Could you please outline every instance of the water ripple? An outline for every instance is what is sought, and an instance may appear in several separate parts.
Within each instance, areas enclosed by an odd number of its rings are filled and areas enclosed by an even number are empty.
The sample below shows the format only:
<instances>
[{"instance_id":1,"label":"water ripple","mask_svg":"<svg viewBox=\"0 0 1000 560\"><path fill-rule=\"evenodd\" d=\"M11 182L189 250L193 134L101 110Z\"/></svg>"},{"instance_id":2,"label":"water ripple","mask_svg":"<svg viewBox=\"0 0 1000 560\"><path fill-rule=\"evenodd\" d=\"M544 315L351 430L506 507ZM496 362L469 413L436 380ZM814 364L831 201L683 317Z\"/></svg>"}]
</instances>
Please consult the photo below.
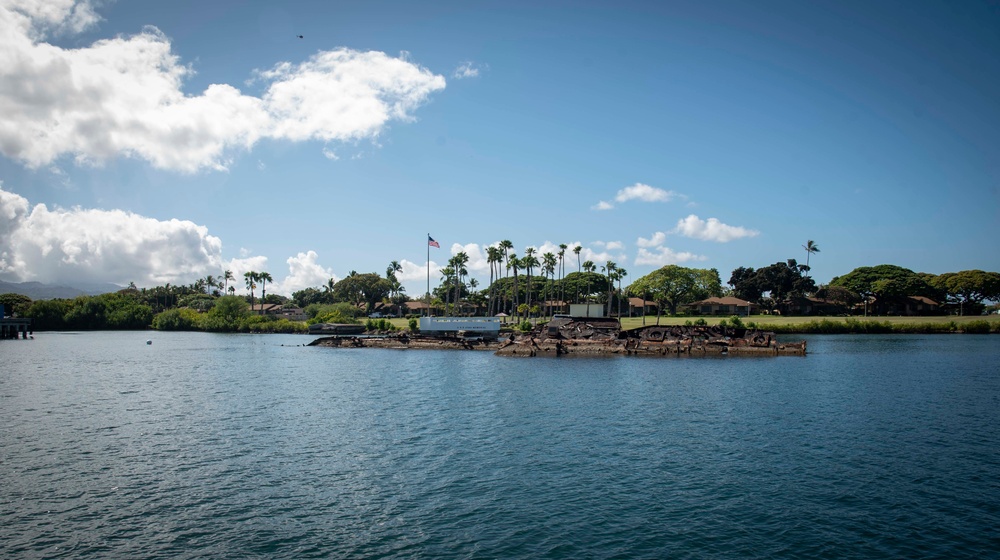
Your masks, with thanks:
<instances>
[{"instance_id":1,"label":"water ripple","mask_svg":"<svg viewBox=\"0 0 1000 560\"><path fill-rule=\"evenodd\" d=\"M360 352L298 347L299 337L210 335L198 333L157 334L157 344L145 346L146 333L88 333L68 338L45 333L30 341L1 344L5 366L0 381L0 554L6 557L285 558L339 557L546 558L983 557L995 551L1000 538L1000 437L1000 381L989 364L999 348L998 337L814 337L806 359L744 360L544 359L507 361L483 353L370 351Z\"/></svg>"}]
</instances>

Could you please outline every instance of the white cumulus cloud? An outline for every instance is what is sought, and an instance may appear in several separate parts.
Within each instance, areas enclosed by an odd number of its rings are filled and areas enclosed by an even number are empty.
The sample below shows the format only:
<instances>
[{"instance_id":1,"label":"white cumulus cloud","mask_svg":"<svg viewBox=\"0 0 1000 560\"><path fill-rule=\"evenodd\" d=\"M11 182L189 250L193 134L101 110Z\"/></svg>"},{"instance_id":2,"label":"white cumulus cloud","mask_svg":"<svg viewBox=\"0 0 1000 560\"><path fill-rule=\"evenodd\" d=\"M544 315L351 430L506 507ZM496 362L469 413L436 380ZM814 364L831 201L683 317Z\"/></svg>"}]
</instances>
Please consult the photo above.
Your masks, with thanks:
<instances>
[{"instance_id":1,"label":"white cumulus cloud","mask_svg":"<svg viewBox=\"0 0 1000 560\"><path fill-rule=\"evenodd\" d=\"M144 159L157 168L191 172L206 168L225 169L236 151L250 149L259 139L346 141L377 138L391 120L412 121L412 112L445 86L445 79L405 59L378 52L361 52L344 48L319 52L300 64L284 62L254 74L266 86L262 97L247 95L229 84L213 84L197 95L184 95L182 85L192 71L172 51L170 40L154 27L146 27L134 35L103 39L81 48L65 49L46 42L48 34L78 32L92 27L98 20L90 2L63 0L5 0L0 3L0 115L0 153L35 169L49 164L62 155L72 155L79 164L99 164L118 155Z\"/></svg>"},{"instance_id":2,"label":"white cumulus cloud","mask_svg":"<svg viewBox=\"0 0 1000 560\"><path fill-rule=\"evenodd\" d=\"M677 192L661 189L637 182L636 184L619 190L615 198L617 202L622 203L631 200L640 200L646 202L668 202L679 196Z\"/></svg>"},{"instance_id":3,"label":"white cumulus cloud","mask_svg":"<svg viewBox=\"0 0 1000 560\"><path fill-rule=\"evenodd\" d=\"M653 250L645 248L640 248L634 262L637 265L650 265L659 267L671 264L679 264L692 261L702 261L707 260L707 257L687 252L677 252L667 247L658 247Z\"/></svg>"},{"instance_id":4,"label":"white cumulus cloud","mask_svg":"<svg viewBox=\"0 0 1000 560\"><path fill-rule=\"evenodd\" d=\"M221 239L209 234L207 227L183 220L162 221L119 210L47 208L43 203L29 209L27 199L0 189L0 275L20 281L37 281L62 284L110 282L122 285L132 281L139 285L152 285L186 283L209 274L216 275L222 270Z\"/></svg>"},{"instance_id":5,"label":"white cumulus cloud","mask_svg":"<svg viewBox=\"0 0 1000 560\"><path fill-rule=\"evenodd\" d=\"M600 201L590 208L600 211L613 209L614 205L606 201Z\"/></svg>"},{"instance_id":6,"label":"white cumulus cloud","mask_svg":"<svg viewBox=\"0 0 1000 560\"><path fill-rule=\"evenodd\" d=\"M760 235L758 231L736 226L727 225L714 218L703 220L696 215L692 214L687 217L679 220L677 226L671 233L676 233L686 237L723 243L742 238Z\"/></svg>"},{"instance_id":7,"label":"white cumulus cloud","mask_svg":"<svg viewBox=\"0 0 1000 560\"><path fill-rule=\"evenodd\" d=\"M321 266L318 262L318 254L312 250L305 252L301 252L293 257L289 257L286 261L290 273L275 286L274 293L290 296L295 292L307 288L324 286L332 277L336 283L339 279L331 269Z\"/></svg>"},{"instance_id":8,"label":"white cumulus cloud","mask_svg":"<svg viewBox=\"0 0 1000 560\"><path fill-rule=\"evenodd\" d=\"M651 238L647 239L640 237L637 240L636 245L639 247L649 248L650 247L656 247L662 245L666 240L666 233L662 232L655 232Z\"/></svg>"},{"instance_id":9,"label":"white cumulus cloud","mask_svg":"<svg viewBox=\"0 0 1000 560\"><path fill-rule=\"evenodd\" d=\"M457 79L462 79L478 77L480 72L479 68L470 61L466 61L459 64L453 73L453 77Z\"/></svg>"}]
</instances>

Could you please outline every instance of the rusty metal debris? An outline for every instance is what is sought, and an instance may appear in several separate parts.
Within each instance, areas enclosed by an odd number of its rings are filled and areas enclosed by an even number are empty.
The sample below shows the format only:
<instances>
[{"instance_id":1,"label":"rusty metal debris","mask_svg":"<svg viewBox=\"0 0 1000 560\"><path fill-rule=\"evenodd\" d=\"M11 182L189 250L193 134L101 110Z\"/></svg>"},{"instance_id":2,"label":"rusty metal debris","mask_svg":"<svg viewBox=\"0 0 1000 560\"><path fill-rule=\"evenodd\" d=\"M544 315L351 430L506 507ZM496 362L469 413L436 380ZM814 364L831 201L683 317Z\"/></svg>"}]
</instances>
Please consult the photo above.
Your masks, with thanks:
<instances>
[{"instance_id":1,"label":"rusty metal debris","mask_svg":"<svg viewBox=\"0 0 1000 560\"><path fill-rule=\"evenodd\" d=\"M806 342L779 343L774 333L750 329L719 326L648 326L626 331L622 330L616 319L571 318L556 318L544 327L530 334L509 338L497 351L497 355L524 356L581 354L682 355L733 354L786 355L805 355Z\"/></svg>"},{"instance_id":2,"label":"rusty metal debris","mask_svg":"<svg viewBox=\"0 0 1000 560\"><path fill-rule=\"evenodd\" d=\"M484 339L479 336L432 335L399 333L356 336L329 336L317 340L309 345L340 347L418 348L490 350L502 356L623 355L675 356L732 355L806 355L806 342L780 343L773 332L720 326L648 326L623 331L618 320L611 318L588 318L559 317L527 334L511 333L497 341ZM479 333L461 333L466 335Z\"/></svg>"}]
</instances>

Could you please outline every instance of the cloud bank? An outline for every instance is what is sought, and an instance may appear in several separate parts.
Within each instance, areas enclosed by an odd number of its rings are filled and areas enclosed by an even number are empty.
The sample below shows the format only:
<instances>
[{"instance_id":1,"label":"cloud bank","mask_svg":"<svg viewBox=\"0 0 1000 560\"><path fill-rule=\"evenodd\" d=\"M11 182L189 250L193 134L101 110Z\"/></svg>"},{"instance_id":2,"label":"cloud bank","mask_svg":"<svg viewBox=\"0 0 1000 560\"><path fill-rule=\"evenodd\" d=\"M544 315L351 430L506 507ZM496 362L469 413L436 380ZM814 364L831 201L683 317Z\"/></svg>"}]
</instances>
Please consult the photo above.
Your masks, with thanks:
<instances>
[{"instance_id":1,"label":"cloud bank","mask_svg":"<svg viewBox=\"0 0 1000 560\"><path fill-rule=\"evenodd\" d=\"M0 182L0 278L11 281L34 281L65 285L109 283L124 285L131 281L142 287L167 284L189 284L208 275L220 277L225 269L232 272L237 293L244 293L243 273L251 270L264 271L269 269L267 257L248 254L225 262L222 257L223 244L220 238L210 235L207 227L183 220L162 221L119 210L49 208L42 203L31 207L25 197L5 191ZM283 278L271 271L276 281L267 291L288 296L300 289L325 285L330 278L339 279L330 269L320 266L317 252L309 250L287 259L288 274Z\"/></svg>"},{"instance_id":2,"label":"cloud bank","mask_svg":"<svg viewBox=\"0 0 1000 560\"><path fill-rule=\"evenodd\" d=\"M281 62L266 70L254 71L254 79L266 85L261 97L250 96L227 84L212 84L199 95L184 95L182 85L192 71L172 53L170 40L154 27L147 27L135 35L104 39L82 48L66 49L44 42L50 34L77 33L93 26L99 20L90 1L48 0L44 2L5 0L0 3L0 115L0 153L35 169L71 154L78 164L98 165L111 157L123 155L148 161L156 168L187 172L228 167L233 152L250 149L260 139L347 141L377 138L390 121L411 121L415 110L446 85L444 78L405 59L405 55L395 58L380 52L360 52L345 48L319 52L300 64Z\"/></svg>"},{"instance_id":3,"label":"cloud bank","mask_svg":"<svg viewBox=\"0 0 1000 560\"><path fill-rule=\"evenodd\" d=\"M746 237L753 237L760 235L758 231L740 227L727 225L714 218L703 220L696 215L692 214L687 217L679 220L676 227L672 232L691 238L722 243Z\"/></svg>"},{"instance_id":4,"label":"cloud bank","mask_svg":"<svg viewBox=\"0 0 1000 560\"><path fill-rule=\"evenodd\" d=\"M20 281L39 281L53 283L111 282L120 284L132 281L139 285L148 285L185 283L209 274L217 275L222 269L221 240L209 234L207 228L188 221L177 220L161 221L119 210L47 208L43 203L30 208L27 199L0 189L0 275Z\"/></svg>"}]
</instances>

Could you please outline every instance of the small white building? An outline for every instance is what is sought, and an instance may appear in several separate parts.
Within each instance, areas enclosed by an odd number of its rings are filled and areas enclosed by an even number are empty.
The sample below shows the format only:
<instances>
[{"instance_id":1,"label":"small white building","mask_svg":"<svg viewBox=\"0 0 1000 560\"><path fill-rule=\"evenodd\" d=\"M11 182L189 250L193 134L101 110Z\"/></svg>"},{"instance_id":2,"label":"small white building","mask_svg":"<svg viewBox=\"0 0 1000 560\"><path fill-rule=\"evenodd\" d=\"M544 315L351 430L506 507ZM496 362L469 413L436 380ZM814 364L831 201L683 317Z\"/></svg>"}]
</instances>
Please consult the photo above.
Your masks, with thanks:
<instances>
[{"instance_id":1,"label":"small white building","mask_svg":"<svg viewBox=\"0 0 1000 560\"><path fill-rule=\"evenodd\" d=\"M570 316L575 317L606 317L604 304L592 303L586 303L584 304L570 304Z\"/></svg>"},{"instance_id":2,"label":"small white building","mask_svg":"<svg viewBox=\"0 0 1000 560\"><path fill-rule=\"evenodd\" d=\"M460 332L471 333L487 338L498 338L501 324L501 318L495 317L421 317L419 321L421 334L456 335Z\"/></svg>"}]
</instances>

